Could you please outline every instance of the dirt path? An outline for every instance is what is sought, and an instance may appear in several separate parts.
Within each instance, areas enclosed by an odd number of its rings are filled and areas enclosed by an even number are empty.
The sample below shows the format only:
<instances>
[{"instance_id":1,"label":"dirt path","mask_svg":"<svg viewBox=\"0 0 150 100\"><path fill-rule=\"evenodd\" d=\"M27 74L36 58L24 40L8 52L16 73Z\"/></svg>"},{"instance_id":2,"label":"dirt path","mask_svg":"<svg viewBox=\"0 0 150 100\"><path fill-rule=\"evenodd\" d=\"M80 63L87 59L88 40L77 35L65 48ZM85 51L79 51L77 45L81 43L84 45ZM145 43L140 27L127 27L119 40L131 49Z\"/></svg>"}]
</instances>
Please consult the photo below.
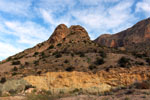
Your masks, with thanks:
<instances>
[{"instance_id":1,"label":"dirt path","mask_svg":"<svg viewBox=\"0 0 150 100\"><path fill-rule=\"evenodd\" d=\"M25 97L21 96L13 96L9 97L0 97L0 100L25 100Z\"/></svg>"}]
</instances>

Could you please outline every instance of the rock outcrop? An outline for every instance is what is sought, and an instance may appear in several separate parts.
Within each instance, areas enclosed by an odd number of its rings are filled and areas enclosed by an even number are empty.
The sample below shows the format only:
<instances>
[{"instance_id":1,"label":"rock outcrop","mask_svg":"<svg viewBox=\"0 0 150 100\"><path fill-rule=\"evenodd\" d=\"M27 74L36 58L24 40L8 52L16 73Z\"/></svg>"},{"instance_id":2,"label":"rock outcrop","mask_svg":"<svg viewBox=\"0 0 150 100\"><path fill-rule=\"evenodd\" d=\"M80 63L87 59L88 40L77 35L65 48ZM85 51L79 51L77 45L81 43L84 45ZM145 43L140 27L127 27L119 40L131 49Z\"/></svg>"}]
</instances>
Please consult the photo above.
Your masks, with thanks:
<instances>
[{"instance_id":1,"label":"rock outcrop","mask_svg":"<svg viewBox=\"0 0 150 100\"><path fill-rule=\"evenodd\" d=\"M116 88L122 86L127 86L131 85L136 82L141 82L145 80L149 80L150 78L150 68L148 67L134 67L130 69L118 68L112 69L108 72L104 71L100 71L95 74L88 72L75 72L77 71L71 72L48 72L48 73L41 76L29 76L24 78L26 81L39 89L43 89L48 90L59 93L60 91L69 92L74 90L78 90L82 89L82 91L90 92L92 93L96 93L101 92L108 91L113 88ZM140 70L142 71L139 71Z\"/></svg>"},{"instance_id":2,"label":"rock outcrop","mask_svg":"<svg viewBox=\"0 0 150 100\"><path fill-rule=\"evenodd\" d=\"M102 35L95 40L95 42L108 47L121 47L135 44L142 43L150 42L150 18L143 20L139 22L130 28L128 28L128 29L118 33L111 35Z\"/></svg>"}]
</instances>

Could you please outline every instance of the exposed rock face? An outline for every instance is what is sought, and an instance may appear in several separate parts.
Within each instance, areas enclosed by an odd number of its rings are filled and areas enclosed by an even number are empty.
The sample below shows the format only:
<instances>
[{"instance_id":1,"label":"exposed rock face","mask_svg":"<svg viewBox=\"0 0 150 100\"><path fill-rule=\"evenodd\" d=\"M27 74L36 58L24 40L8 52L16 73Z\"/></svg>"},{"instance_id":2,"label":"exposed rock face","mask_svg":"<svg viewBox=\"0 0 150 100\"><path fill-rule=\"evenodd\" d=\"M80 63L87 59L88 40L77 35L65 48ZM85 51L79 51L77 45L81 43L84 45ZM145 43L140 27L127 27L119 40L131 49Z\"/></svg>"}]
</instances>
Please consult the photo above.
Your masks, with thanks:
<instances>
[{"instance_id":1,"label":"exposed rock face","mask_svg":"<svg viewBox=\"0 0 150 100\"><path fill-rule=\"evenodd\" d=\"M57 27L50 38L49 38L48 42L52 44L58 44L56 43L62 42L63 39L73 34L74 34L79 37L85 37L86 39L90 39L88 35L88 34L84 28L78 25L74 25L69 28L67 28L67 26L63 24L58 25ZM74 38L77 39L79 38Z\"/></svg>"},{"instance_id":2,"label":"exposed rock face","mask_svg":"<svg viewBox=\"0 0 150 100\"><path fill-rule=\"evenodd\" d=\"M131 85L135 82L139 82L150 79L150 68L148 67L133 67L129 70L122 68L111 69L109 72L103 71L105 70L100 71L95 74L88 72L75 72L77 71L71 72L48 72L47 74L40 76L29 76L24 78L26 81L39 89L43 89L50 90L54 92L58 92L61 90L65 91L63 92L71 91L73 90L82 88L83 91L92 92L102 92L110 90L112 88L120 86L126 86Z\"/></svg>"},{"instance_id":3,"label":"exposed rock face","mask_svg":"<svg viewBox=\"0 0 150 100\"><path fill-rule=\"evenodd\" d=\"M119 47L126 46L134 44L149 42L150 42L150 18L143 20L134 25L133 27L129 28L128 29L121 32L117 33L113 35L103 35L99 37L95 40L95 42L108 47Z\"/></svg>"},{"instance_id":4,"label":"exposed rock face","mask_svg":"<svg viewBox=\"0 0 150 100\"><path fill-rule=\"evenodd\" d=\"M57 43L67 36L69 34L69 30L66 25L62 24L61 24L59 25L58 25L52 35L49 39L49 41L48 39L49 43L55 44L56 43Z\"/></svg>"}]
</instances>

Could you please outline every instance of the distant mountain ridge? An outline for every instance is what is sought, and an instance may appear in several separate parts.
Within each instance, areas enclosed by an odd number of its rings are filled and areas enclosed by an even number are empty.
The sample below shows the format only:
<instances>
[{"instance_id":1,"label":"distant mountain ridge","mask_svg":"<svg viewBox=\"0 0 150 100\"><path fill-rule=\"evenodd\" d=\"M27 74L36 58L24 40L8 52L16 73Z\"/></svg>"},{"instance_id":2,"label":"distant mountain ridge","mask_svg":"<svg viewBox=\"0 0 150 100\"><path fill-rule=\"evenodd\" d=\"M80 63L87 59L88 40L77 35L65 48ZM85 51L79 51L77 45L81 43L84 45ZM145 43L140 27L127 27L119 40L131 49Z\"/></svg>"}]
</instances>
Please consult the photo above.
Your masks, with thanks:
<instances>
[{"instance_id":1,"label":"distant mountain ridge","mask_svg":"<svg viewBox=\"0 0 150 100\"><path fill-rule=\"evenodd\" d=\"M111 47L123 47L135 44L142 43L150 42L150 18L143 20L139 22L130 28L128 28L128 29L118 33L112 35L106 34L102 35L95 40L94 41L99 44L104 46Z\"/></svg>"}]
</instances>

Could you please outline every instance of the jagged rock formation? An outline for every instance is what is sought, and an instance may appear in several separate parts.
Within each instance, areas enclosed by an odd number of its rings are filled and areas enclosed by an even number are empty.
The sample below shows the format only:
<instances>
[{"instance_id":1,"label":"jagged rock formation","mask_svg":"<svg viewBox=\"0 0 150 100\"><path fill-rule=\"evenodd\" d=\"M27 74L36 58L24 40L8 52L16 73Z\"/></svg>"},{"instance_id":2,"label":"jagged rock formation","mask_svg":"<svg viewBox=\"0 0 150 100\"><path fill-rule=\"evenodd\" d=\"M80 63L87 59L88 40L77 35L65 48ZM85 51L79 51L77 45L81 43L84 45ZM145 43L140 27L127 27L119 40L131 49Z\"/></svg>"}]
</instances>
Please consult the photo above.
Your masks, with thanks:
<instances>
[{"instance_id":1,"label":"jagged rock formation","mask_svg":"<svg viewBox=\"0 0 150 100\"><path fill-rule=\"evenodd\" d=\"M128 28L128 29L118 33L111 35L106 34L99 37L95 40L95 42L108 47L120 47L132 45L140 43L145 43L150 42L150 18L143 20L139 22L130 28Z\"/></svg>"}]
</instances>

